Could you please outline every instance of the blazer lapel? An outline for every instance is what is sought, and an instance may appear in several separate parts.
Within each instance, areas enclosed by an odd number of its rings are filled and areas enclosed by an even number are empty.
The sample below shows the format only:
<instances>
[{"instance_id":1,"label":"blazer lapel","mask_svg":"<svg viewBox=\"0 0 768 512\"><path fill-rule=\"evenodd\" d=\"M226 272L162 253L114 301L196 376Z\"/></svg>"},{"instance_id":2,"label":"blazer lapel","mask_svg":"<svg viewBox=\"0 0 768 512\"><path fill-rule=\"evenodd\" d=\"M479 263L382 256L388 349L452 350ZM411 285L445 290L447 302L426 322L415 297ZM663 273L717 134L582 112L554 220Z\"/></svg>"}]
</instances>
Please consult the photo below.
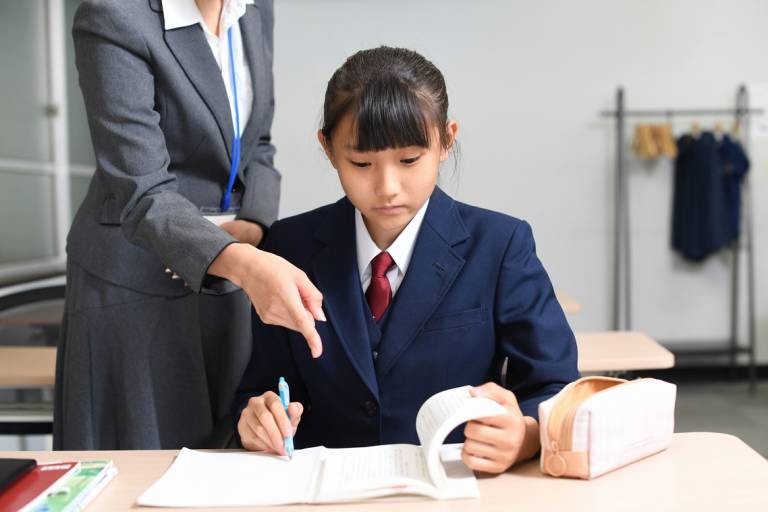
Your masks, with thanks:
<instances>
[{"instance_id":1,"label":"blazer lapel","mask_svg":"<svg viewBox=\"0 0 768 512\"><path fill-rule=\"evenodd\" d=\"M323 294L324 309L349 359L374 396L378 397L378 389L364 311L362 305L360 280L357 268L354 217L354 208L345 197L335 205L314 236L325 246L313 257L312 266L315 279Z\"/></svg>"},{"instance_id":2,"label":"blazer lapel","mask_svg":"<svg viewBox=\"0 0 768 512\"><path fill-rule=\"evenodd\" d=\"M253 93L253 98L251 114L246 125L241 131L242 142L240 168L241 170L246 166L257 146L263 114L264 104L272 99L268 97L270 84L267 83L268 77L264 51L262 19L259 11L255 4L247 6L246 12L240 20L240 26L245 54L250 70Z\"/></svg>"},{"instance_id":3,"label":"blazer lapel","mask_svg":"<svg viewBox=\"0 0 768 512\"><path fill-rule=\"evenodd\" d=\"M218 125L228 153L231 153L231 146L234 133L228 98L219 68L199 24L188 26L163 32L166 43L199 94L212 113Z\"/></svg>"},{"instance_id":4,"label":"blazer lapel","mask_svg":"<svg viewBox=\"0 0 768 512\"><path fill-rule=\"evenodd\" d=\"M440 303L466 261L452 248L469 237L452 199L437 188L432 196L420 230L406 274L395 297L385 331L380 344L379 354L376 363L376 373L379 380L383 378L413 341L427 320Z\"/></svg>"}]
</instances>

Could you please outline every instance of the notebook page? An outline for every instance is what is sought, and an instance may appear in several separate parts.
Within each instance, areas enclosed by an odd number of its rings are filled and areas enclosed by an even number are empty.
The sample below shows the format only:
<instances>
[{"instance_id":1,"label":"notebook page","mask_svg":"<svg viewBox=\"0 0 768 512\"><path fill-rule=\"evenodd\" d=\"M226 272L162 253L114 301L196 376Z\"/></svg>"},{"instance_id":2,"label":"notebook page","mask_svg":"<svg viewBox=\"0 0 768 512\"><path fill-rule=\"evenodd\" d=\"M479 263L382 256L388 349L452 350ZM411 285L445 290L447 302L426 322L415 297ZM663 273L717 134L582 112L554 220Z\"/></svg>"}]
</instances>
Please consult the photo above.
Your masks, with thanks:
<instances>
[{"instance_id":1,"label":"notebook page","mask_svg":"<svg viewBox=\"0 0 768 512\"><path fill-rule=\"evenodd\" d=\"M250 452L202 452L183 448L169 469L161 478L139 497L137 504L144 506L169 507L219 507L269 505L304 503L309 501L317 470L320 465L324 448L316 447L294 452L293 460L276 456Z\"/></svg>"},{"instance_id":2,"label":"notebook page","mask_svg":"<svg viewBox=\"0 0 768 512\"><path fill-rule=\"evenodd\" d=\"M421 406L416 419L416 427L418 436L425 454L428 469L432 482L438 487L443 487L446 478L444 470L440 462L440 448L447 435L455 428L465 422L473 419L503 414L507 412L505 408L496 402L486 398L472 397L469 391L472 386L464 386L443 391L432 396Z\"/></svg>"},{"instance_id":3,"label":"notebook page","mask_svg":"<svg viewBox=\"0 0 768 512\"><path fill-rule=\"evenodd\" d=\"M341 449L326 449L316 502L343 501L368 497L381 496L409 491L416 492L414 488L428 492L432 485L420 446L405 444L388 445Z\"/></svg>"}]
</instances>

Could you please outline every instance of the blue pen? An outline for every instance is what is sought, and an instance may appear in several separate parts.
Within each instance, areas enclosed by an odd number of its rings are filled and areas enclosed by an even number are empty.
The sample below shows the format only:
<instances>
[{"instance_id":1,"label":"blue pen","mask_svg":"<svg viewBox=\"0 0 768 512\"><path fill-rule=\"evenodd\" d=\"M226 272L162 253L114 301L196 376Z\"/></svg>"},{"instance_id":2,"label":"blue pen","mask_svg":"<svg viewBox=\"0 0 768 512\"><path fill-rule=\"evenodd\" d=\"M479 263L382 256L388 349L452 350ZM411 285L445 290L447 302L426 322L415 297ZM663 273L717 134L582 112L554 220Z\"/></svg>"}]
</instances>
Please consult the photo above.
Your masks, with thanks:
<instances>
[{"instance_id":1,"label":"blue pen","mask_svg":"<svg viewBox=\"0 0 768 512\"><path fill-rule=\"evenodd\" d=\"M282 376L281 376L279 380L278 391L279 389L279 396L284 409L290 421L290 416L288 412L290 400L290 393L288 384ZM284 445L285 451L289 458L292 459L294 450L293 435L288 437L284 438Z\"/></svg>"}]
</instances>

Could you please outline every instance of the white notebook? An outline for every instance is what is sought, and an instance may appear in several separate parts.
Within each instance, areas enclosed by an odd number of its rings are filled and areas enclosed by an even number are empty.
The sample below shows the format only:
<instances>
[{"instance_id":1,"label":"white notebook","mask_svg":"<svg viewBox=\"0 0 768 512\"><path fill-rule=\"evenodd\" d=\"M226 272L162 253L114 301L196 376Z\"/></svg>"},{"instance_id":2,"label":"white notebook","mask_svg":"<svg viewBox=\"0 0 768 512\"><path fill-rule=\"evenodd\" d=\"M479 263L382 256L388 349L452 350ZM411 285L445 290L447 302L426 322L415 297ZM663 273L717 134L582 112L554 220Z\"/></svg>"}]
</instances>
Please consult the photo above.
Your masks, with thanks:
<instances>
[{"instance_id":1,"label":"white notebook","mask_svg":"<svg viewBox=\"0 0 768 512\"><path fill-rule=\"evenodd\" d=\"M317 447L295 451L293 459L253 452L203 452L183 448L167 472L138 499L138 505L162 507L213 507L345 502L401 494L421 495L437 499L478 497L479 493L473 472L460 459L461 444L443 445L444 438L456 427L469 420L507 413L504 407L489 399L469 396L469 385L440 392L429 398L421 407L416 418L416 428L421 445L400 444L340 449Z\"/></svg>"}]
</instances>

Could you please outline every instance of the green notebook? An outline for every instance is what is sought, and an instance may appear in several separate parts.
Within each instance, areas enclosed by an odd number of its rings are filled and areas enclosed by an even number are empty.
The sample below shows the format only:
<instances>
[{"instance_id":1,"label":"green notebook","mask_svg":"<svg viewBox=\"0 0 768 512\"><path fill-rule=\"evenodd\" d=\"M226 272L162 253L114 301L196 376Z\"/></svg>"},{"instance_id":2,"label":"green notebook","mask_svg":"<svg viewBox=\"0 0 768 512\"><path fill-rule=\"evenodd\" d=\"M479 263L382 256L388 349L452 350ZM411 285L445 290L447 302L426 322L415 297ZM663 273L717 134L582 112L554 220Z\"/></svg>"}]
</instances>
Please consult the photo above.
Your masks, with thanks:
<instances>
[{"instance_id":1,"label":"green notebook","mask_svg":"<svg viewBox=\"0 0 768 512\"><path fill-rule=\"evenodd\" d=\"M82 510L112 479L117 474L117 468L109 461L82 461L80 467L58 491L48 496L45 503L35 508L33 512L66 512Z\"/></svg>"}]
</instances>

